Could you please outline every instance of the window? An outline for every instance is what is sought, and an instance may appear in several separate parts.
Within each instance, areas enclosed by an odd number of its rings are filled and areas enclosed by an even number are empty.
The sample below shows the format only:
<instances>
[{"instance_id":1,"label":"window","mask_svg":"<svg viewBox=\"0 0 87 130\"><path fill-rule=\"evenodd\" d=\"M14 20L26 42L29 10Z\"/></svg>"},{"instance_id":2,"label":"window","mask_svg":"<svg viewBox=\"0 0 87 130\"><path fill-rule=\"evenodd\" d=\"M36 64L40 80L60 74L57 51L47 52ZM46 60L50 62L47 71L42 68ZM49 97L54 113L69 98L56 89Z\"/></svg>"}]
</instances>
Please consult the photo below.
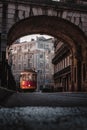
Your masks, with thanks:
<instances>
[{"instance_id":1,"label":"window","mask_svg":"<svg viewBox=\"0 0 87 130\"><path fill-rule=\"evenodd\" d=\"M15 70L15 64L13 64L13 70Z\"/></svg>"},{"instance_id":2,"label":"window","mask_svg":"<svg viewBox=\"0 0 87 130\"><path fill-rule=\"evenodd\" d=\"M26 64L24 64L24 69L26 69Z\"/></svg>"},{"instance_id":3,"label":"window","mask_svg":"<svg viewBox=\"0 0 87 130\"><path fill-rule=\"evenodd\" d=\"M69 66L70 65L69 60L69 55L67 58L67 65Z\"/></svg>"},{"instance_id":4,"label":"window","mask_svg":"<svg viewBox=\"0 0 87 130\"><path fill-rule=\"evenodd\" d=\"M19 51L21 51L21 46L19 46Z\"/></svg>"},{"instance_id":5,"label":"window","mask_svg":"<svg viewBox=\"0 0 87 130\"><path fill-rule=\"evenodd\" d=\"M62 61L60 61L60 70L62 70Z\"/></svg>"},{"instance_id":6,"label":"window","mask_svg":"<svg viewBox=\"0 0 87 130\"><path fill-rule=\"evenodd\" d=\"M65 67L67 67L67 61L65 57Z\"/></svg>"},{"instance_id":7,"label":"window","mask_svg":"<svg viewBox=\"0 0 87 130\"><path fill-rule=\"evenodd\" d=\"M30 45L30 48L34 47L33 46L32 42Z\"/></svg>"},{"instance_id":8,"label":"window","mask_svg":"<svg viewBox=\"0 0 87 130\"><path fill-rule=\"evenodd\" d=\"M33 65L30 61L30 68L34 67L33 66Z\"/></svg>"},{"instance_id":9,"label":"window","mask_svg":"<svg viewBox=\"0 0 87 130\"><path fill-rule=\"evenodd\" d=\"M21 67L21 65L20 63L18 68L19 68L20 71Z\"/></svg>"},{"instance_id":10,"label":"window","mask_svg":"<svg viewBox=\"0 0 87 130\"><path fill-rule=\"evenodd\" d=\"M49 45L45 45L45 49L48 49L49 47Z\"/></svg>"},{"instance_id":11,"label":"window","mask_svg":"<svg viewBox=\"0 0 87 130\"><path fill-rule=\"evenodd\" d=\"M56 65L54 67L54 72L56 73L57 72Z\"/></svg>"},{"instance_id":12,"label":"window","mask_svg":"<svg viewBox=\"0 0 87 130\"><path fill-rule=\"evenodd\" d=\"M40 54L40 58L43 58L43 54Z\"/></svg>"},{"instance_id":13,"label":"window","mask_svg":"<svg viewBox=\"0 0 87 130\"><path fill-rule=\"evenodd\" d=\"M44 47L43 43L39 43L38 46L38 48L44 48Z\"/></svg>"},{"instance_id":14,"label":"window","mask_svg":"<svg viewBox=\"0 0 87 130\"><path fill-rule=\"evenodd\" d=\"M65 66L64 65L64 58L63 61L63 70Z\"/></svg>"},{"instance_id":15,"label":"window","mask_svg":"<svg viewBox=\"0 0 87 130\"><path fill-rule=\"evenodd\" d=\"M27 58L27 54L25 52L24 57L25 60Z\"/></svg>"},{"instance_id":16,"label":"window","mask_svg":"<svg viewBox=\"0 0 87 130\"><path fill-rule=\"evenodd\" d=\"M29 53L28 57L30 60L33 56L33 54L31 53Z\"/></svg>"},{"instance_id":17,"label":"window","mask_svg":"<svg viewBox=\"0 0 87 130\"><path fill-rule=\"evenodd\" d=\"M32 80L35 81L36 81L36 75L34 74L32 74Z\"/></svg>"},{"instance_id":18,"label":"window","mask_svg":"<svg viewBox=\"0 0 87 130\"><path fill-rule=\"evenodd\" d=\"M21 55L20 54L18 58L19 58L20 61L21 59Z\"/></svg>"},{"instance_id":19,"label":"window","mask_svg":"<svg viewBox=\"0 0 87 130\"><path fill-rule=\"evenodd\" d=\"M26 46L25 44L24 49L27 49L27 45Z\"/></svg>"},{"instance_id":20,"label":"window","mask_svg":"<svg viewBox=\"0 0 87 130\"><path fill-rule=\"evenodd\" d=\"M40 62L39 67L43 68L43 63L41 63Z\"/></svg>"}]
</instances>

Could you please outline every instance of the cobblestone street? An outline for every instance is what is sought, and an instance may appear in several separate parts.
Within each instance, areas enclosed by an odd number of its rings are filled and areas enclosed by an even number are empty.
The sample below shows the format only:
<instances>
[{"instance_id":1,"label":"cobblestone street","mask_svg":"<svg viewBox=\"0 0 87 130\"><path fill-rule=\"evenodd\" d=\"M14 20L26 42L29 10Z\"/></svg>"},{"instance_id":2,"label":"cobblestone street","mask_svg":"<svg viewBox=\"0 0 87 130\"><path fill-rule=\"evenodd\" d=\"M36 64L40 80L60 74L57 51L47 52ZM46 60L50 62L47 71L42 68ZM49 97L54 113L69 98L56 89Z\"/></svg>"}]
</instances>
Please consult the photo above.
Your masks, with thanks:
<instances>
[{"instance_id":1,"label":"cobblestone street","mask_svg":"<svg viewBox=\"0 0 87 130\"><path fill-rule=\"evenodd\" d=\"M87 130L87 107L23 107L17 108L19 107L15 107L13 108L1 108L0 111L0 130Z\"/></svg>"},{"instance_id":2,"label":"cobblestone street","mask_svg":"<svg viewBox=\"0 0 87 130\"><path fill-rule=\"evenodd\" d=\"M34 93L17 93L11 94L3 104L3 105L0 109L0 130L67 130L87 130L87 93L46 93L36 92Z\"/></svg>"}]
</instances>

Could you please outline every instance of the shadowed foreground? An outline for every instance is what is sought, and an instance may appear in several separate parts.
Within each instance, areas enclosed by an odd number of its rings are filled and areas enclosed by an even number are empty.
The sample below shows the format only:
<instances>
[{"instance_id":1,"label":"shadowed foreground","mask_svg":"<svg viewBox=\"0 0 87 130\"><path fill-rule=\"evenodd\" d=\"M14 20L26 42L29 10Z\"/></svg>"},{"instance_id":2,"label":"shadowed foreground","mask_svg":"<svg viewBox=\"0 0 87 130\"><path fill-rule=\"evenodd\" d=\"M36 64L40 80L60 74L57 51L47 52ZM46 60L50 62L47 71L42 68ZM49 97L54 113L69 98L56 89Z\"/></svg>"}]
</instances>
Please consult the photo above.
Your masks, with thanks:
<instances>
[{"instance_id":1,"label":"shadowed foreground","mask_svg":"<svg viewBox=\"0 0 87 130\"><path fill-rule=\"evenodd\" d=\"M21 93L17 92L19 93L15 93L10 96L4 103L3 106L6 107L19 107L34 106L44 106L48 107L46 106L50 107L48 106L53 107L74 107L78 106L76 107L82 106L80 107L84 106L87 107L87 93L61 93L63 92L57 93L43 93L39 92L29 93L30 92L26 93Z\"/></svg>"},{"instance_id":2,"label":"shadowed foreground","mask_svg":"<svg viewBox=\"0 0 87 130\"><path fill-rule=\"evenodd\" d=\"M5 89L1 91L0 101L2 102L1 105L2 105L0 109L0 130L67 130L87 130L87 94L85 93L43 93L39 92L29 93L16 93L12 91L9 91Z\"/></svg>"},{"instance_id":3,"label":"shadowed foreground","mask_svg":"<svg viewBox=\"0 0 87 130\"><path fill-rule=\"evenodd\" d=\"M0 111L0 129L7 130L87 130L87 108L79 107L54 107L56 108L50 107L23 107L19 108L15 107L17 108L1 108Z\"/></svg>"}]
</instances>

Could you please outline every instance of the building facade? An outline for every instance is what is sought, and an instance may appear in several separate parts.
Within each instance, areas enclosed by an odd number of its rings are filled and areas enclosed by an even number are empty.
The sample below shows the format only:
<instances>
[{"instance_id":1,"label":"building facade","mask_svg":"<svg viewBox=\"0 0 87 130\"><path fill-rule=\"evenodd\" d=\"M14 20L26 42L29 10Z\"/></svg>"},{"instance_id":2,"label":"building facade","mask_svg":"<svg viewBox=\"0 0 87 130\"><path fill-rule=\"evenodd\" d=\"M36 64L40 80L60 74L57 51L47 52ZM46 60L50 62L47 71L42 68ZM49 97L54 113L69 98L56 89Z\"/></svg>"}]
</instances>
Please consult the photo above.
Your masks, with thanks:
<instances>
[{"instance_id":1,"label":"building facade","mask_svg":"<svg viewBox=\"0 0 87 130\"><path fill-rule=\"evenodd\" d=\"M69 49L67 45L60 41L56 40L55 43L55 55L52 61L52 62L54 65L54 80L55 86L54 90L57 91L71 91L71 66L72 62L70 49Z\"/></svg>"},{"instance_id":2,"label":"building facade","mask_svg":"<svg viewBox=\"0 0 87 130\"><path fill-rule=\"evenodd\" d=\"M83 4L87 4L87 0L54 0L52 1L63 2L72 3Z\"/></svg>"},{"instance_id":3,"label":"building facade","mask_svg":"<svg viewBox=\"0 0 87 130\"><path fill-rule=\"evenodd\" d=\"M19 83L19 79L20 73L22 70L31 68L36 70L37 72L37 82L38 90L39 90L41 86L51 84L53 84L53 77L54 69L52 64L52 60L54 53L54 46L53 39L51 38L47 39L43 37L37 37L35 41L33 38L30 42L25 42L19 43L19 42L10 46L9 50L11 50L12 61L10 57L10 62L12 62L11 65L13 74L17 83Z\"/></svg>"}]
</instances>

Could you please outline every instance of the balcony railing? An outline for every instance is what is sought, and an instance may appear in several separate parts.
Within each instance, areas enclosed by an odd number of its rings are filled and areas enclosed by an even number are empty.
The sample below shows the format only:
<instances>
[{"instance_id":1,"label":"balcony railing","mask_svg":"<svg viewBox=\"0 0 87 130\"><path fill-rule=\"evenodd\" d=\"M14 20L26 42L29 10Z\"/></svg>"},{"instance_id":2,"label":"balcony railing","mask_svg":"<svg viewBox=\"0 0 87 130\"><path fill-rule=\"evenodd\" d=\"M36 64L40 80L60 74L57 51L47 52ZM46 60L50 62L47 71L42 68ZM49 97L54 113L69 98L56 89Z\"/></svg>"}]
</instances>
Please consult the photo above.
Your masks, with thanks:
<instances>
[{"instance_id":1,"label":"balcony railing","mask_svg":"<svg viewBox=\"0 0 87 130\"><path fill-rule=\"evenodd\" d=\"M59 71L53 75L54 79L56 79L63 75L67 73L70 73L71 71L71 66L70 65L65 68Z\"/></svg>"},{"instance_id":2,"label":"balcony railing","mask_svg":"<svg viewBox=\"0 0 87 130\"><path fill-rule=\"evenodd\" d=\"M52 59L52 63L55 64L57 63L62 59L67 56L70 52L69 47L68 49L66 44L63 44L63 45L55 54L54 58Z\"/></svg>"}]
</instances>

